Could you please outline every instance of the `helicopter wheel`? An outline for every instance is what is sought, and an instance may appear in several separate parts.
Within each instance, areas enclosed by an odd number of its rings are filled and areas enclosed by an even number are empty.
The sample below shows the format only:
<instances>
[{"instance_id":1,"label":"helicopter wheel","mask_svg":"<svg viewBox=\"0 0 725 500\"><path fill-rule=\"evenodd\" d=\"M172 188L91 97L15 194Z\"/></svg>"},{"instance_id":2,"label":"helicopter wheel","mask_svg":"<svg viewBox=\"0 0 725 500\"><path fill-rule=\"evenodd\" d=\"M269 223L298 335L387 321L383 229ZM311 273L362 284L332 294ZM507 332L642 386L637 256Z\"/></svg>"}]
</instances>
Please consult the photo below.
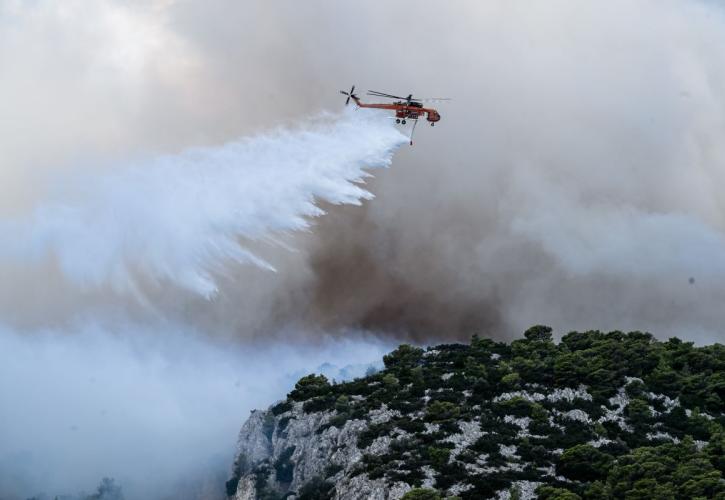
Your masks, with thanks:
<instances>
[{"instance_id":1,"label":"helicopter wheel","mask_svg":"<svg viewBox=\"0 0 725 500\"><path fill-rule=\"evenodd\" d=\"M396 123L399 124L401 123L401 120L400 119L396 119Z\"/></svg>"},{"instance_id":2,"label":"helicopter wheel","mask_svg":"<svg viewBox=\"0 0 725 500\"><path fill-rule=\"evenodd\" d=\"M406 120L404 118L401 123L404 125L406 124Z\"/></svg>"},{"instance_id":3,"label":"helicopter wheel","mask_svg":"<svg viewBox=\"0 0 725 500\"><path fill-rule=\"evenodd\" d=\"M430 126L431 125L432 128L435 124L434 122L431 122Z\"/></svg>"}]
</instances>

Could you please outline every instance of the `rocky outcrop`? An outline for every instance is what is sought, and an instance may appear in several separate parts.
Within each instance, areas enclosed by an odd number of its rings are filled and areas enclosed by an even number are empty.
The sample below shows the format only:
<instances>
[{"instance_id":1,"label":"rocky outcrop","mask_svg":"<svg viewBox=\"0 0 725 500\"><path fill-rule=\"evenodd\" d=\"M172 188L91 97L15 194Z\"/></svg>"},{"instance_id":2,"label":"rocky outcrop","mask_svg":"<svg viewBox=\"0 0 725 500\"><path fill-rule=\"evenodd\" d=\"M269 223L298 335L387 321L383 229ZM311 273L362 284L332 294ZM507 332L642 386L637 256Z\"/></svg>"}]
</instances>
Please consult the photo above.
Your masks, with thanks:
<instances>
[{"instance_id":1,"label":"rocky outcrop","mask_svg":"<svg viewBox=\"0 0 725 500\"><path fill-rule=\"evenodd\" d=\"M318 481L323 489L329 484L335 484L334 498L342 500L367 499L387 500L400 498L412 487L403 481L391 485L382 480L371 480L364 474L355 475L355 468L362 459L363 453L356 444L360 433L368 428L368 421L360 419L347 420L341 427L328 426L330 419L337 415L336 411L312 413L304 413L302 402L297 402L285 411L254 411L240 431L232 478L228 483L228 492L234 500L250 500L272 495L299 492L304 485L312 481ZM370 414L370 421L378 423L383 422L389 412L384 408ZM365 452L381 454L387 449L386 445L376 441Z\"/></svg>"}]
</instances>

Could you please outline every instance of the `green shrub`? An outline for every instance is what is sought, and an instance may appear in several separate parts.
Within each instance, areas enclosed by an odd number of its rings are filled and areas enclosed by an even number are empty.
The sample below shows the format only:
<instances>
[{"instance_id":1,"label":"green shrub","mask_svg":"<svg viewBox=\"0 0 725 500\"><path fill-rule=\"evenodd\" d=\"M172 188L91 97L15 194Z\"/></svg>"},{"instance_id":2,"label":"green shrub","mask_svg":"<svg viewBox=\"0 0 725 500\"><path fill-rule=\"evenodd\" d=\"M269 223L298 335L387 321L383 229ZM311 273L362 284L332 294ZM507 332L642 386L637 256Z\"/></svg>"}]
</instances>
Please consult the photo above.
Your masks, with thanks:
<instances>
[{"instance_id":1,"label":"green shrub","mask_svg":"<svg viewBox=\"0 0 725 500\"><path fill-rule=\"evenodd\" d=\"M520 374L516 372L512 372L502 377L501 383L504 387L508 389L512 389L518 387L521 380Z\"/></svg>"},{"instance_id":2,"label":"green shrub","mask_svg":"<svg viewBox=\"0 0 725 500\"><path fill-rule=\"evenodd\" d=\"M286 400L272 406L271 411L274 416L278 416L281 414L291 410L293 406L292 402Z\"/></svg>"},{"instance_id":3,"label":"green shrub","mask_svg":"<svg viewBox=\"0 0 725 500\"><path fill-rule=\"evenodd\" d=\"M537 325L531 327L524 332L524 336L527 340L532 341L542 341L547 342L552 340L552 328L548 326L541 325Z\"/></svg>"},{"instance_id":4,"label":"green shrub","mask_svg":"<svg viewBox=\"0 0 725 500\"><path fill-rule=\"evenodd\" d=\"M448 463L450 455L450 450L445 448L429 447L427 451L429 458L434 465L439 467Z\"/></svg>"},{"instance_id":5,"label":"green shrub","mask_svg":"<svg viewBox=\"0 0 725 500\"><path fill-rule=\"evenodd\" d=\"M391 389L396 388L399 386L399 380L394 375L389 373L389 374L384 375L382 381L384 386Z\"/></svg>"},{"instance_id":6,"label":"green shrub","mask_svg":"<svg viewBox=\"0 0 725 500\"><path fill-rule=\"evenodd\" d=\"M326 395L330 393L331 387L327 378L323 375L310 374L300 379L295 385L294 390L289 393L288 398L297 401L303 401L313 397Z\"/></svg>"},{"instance_id":7,"label":"green shrub","mask_svg":"<svg viewBox=\"0 0 725 500\"><path fill-rule=\"evenodd\" d=\"M335 402L335 410L341 413L346 412L350 409L350 400L348 396L343 394L339 396Z\"/></svg>"},{"instance_id":8,"label":"green shrub","mask_svg":"<svg viewBox=\"0 0 725 500\"><path fill-rule=\"evenodd\" d=\"M612 495L617 498L714 498L725 496L725 484L719 471L715 469L705 453L697 451L691 439L687 439L678 444L665 444L654 447L643 447L634 450L629 454L618 458L611 468L607 477L607 483L611 489Z\"/></svg>"},{"instance_id":9,"label":"green shrub","mask_svg":"<svg viewBox=\"0 0 725 500\"><path fill-rule=\"evenodd\" d=\"M457 418L460 413L460 407L450 402L438 401L434 401L428 405L425 419L429 421L439 421Z\"/></svg>"},{"instance_id":10,"label":"green shrub","mask_svg":"<svg viewBox=\"0 0 725 500\"><path fill-rule=\"evenodd\" d=\"M546 485L542 485L537 488L535 492L539 500L581 500L580 496L564 488L558 488Z\"/></svg>"},{"instance_id":11,"label":"green shrub","mask_svg":"<svg viewBox=\"0 0 725 500\"><path fill-rule=\"evenodd\" d=\"M441 495L436 490L425 488L414 488L408 492L403 496L401 500L441 500Z\"/></svg>"},{"instance_id":12,"label":"green shrub","mask_svg":"<svg viewBox=\"0 0 725 500\"><path fill-rule=\"evenodd\" d=\"M312 398L308 400L303 403L303 411L306 413L312 413L325 411L334 409L335 404L335 400L332 395L328 395L320 396Z\"/></svg>"},{"instance_id":13,"label":"green shrub","mask_svg":"<svg viewBox=\"0 0 725 500\"><path fill-rule=\"evenodd\" d=\"M608 471L612 464L613 458L609 455L588 444L580 444L572 447L564 451L561 456L557 465L557 472L570 479L580 481L592 481L606 478Z\"/></svg>"},{"instance_id":14,"label":"green shrub","mask_svg":"<svg viewBox=\"0 0 725 500\"><path fill-rule=\"evenodd\" d=\"M533 406L534 404L519 396L515 396L507 400L500 401L494 405L497 415L511 415L520 417L531 416L533 412ZM539 404L539 408L542 408Z\"/></svg>"},{"instance_id":15,"label":"green shrub","mask_svg":"<svg viewBox=\"0 0 725 500\"><path fill-rule=\"evenodd\" d=\"M397 349L383 357L384 366L388 369L395 369L406 368L411 369L418 365L424 352L422 349L406 344L402 344Z\"/></svg>"}]
</instances>

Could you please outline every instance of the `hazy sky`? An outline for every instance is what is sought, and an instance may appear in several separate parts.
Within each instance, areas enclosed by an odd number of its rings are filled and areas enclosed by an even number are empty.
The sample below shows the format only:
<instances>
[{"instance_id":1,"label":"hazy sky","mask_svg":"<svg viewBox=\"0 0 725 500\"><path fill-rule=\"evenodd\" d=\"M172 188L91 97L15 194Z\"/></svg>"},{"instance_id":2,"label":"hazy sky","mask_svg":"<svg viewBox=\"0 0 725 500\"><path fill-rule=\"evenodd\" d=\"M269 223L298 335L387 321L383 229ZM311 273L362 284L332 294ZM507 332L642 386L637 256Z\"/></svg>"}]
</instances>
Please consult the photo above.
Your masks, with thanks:
<instances>
[{"instance_id":1,"label":"hazy sky","mask_svg":"<svg viewBox=\"0 0 725 500\"><path fill-rule=\"evenodd\" d=\"M454 97L439 107L444 119L435 130L419 126L417 145L398 154L395 167L372 182L378 200L361 208L333 209L314 232L290 243L298 253L268 251L281 273L271 278L233 265L222 271L229 279L219 299L211 303L164 289L153 305L164 315L189 320L186 310L207 329L232 326L231 336L247 336L268 323L299 321L326 326L362 325L406 335L466 338L473 329L500 336L518 333L530 323L546 322L563 331L576 328L638 328L703 340L721 335L723 199L719 188L723 175L725 111L724 13L716 4L693 1L533 2L370 2L356 6L331 2L209 2L4 2L0 17L0 90L3 119L0 142L4 155L0 198L3 210L16 215L43 203L47 191L66 181L67 171L109 169L139 157L220 143L343 105L337 90L353 85L396 93ZM24 281L31 291L6 291L5 310L26 311L36 279L10 264L10 282ZM74 290L48 289L43 307L56 322ZM276 305L264 318L237 314L242 303ZM31 309L12 320L43 324L47 318ZM260 297L245 284L264 280ZM99 298L82 296L80 307ZM398 20L411 18L403 30Z\"/></svg>"}]
</instances>

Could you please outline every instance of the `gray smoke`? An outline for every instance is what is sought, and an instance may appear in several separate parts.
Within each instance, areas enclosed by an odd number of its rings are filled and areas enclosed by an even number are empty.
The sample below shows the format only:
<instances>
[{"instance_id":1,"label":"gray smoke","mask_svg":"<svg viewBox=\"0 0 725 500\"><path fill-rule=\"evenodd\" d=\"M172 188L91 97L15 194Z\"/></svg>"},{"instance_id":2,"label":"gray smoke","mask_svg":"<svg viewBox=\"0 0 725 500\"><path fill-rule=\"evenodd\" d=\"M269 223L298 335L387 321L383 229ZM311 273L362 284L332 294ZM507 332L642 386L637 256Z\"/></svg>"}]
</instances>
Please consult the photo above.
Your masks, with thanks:
<instances>
[{"instance_id":1,"label":"gray smoke","mask_svg":"<svg viewBox=\"0 0 725 500\"><path fill-rule=\"evenodd\" d=\"M261 6L260 17L275 22L250 31L236 29L243 15L224 7L229 20L211 31L194 32L195 42L220 56L227 41L235 57L247 50L246 37L253 36L270 50L262 75L273 73L270 106L283 102L297 108L299 100L334 106L330 87L352 83L395 93L455 97L451 104L438 106L444 118L437 129L419 128L416 146L396 156L395 168L378 176L370 186L378 198L362 207L334 207L310 235L295 239L294 245L305 253L294 257L271 295L285 316L325 327L355 325L418 341L443 338L464 339L476 331L501 338L513 336L532 323L549 323L560 331L589 328L650 330L661 337L675 335L700 341L721 340L724 256L721 184L725 159L721 138L725 129L725 44L725 19L721 8L708 2L643 1L606 2L491 3L459 2L454 5L426 2L349 6L319 2ZM212 19L216 10L180 11L182 21ZM420 13L402 31L396 22L412 12ZM290 96L276 86L290 80L297 84ZM225 65L225 77L239 76L234 66ZM230 285L226 296L248 297Z\"/></svg>"},{"instance_id":2,"label":"gray smoke","mask_svg":"<svg viewBox=\"0 0 725 500\"><path fill-rule=\"evenodd\" d=\"M274 277L242 267L225 268L218 298L211 302L174 290L162 290L150 302L153 316L181 318L217 335L248 338L293 322L311 329L358 325L403 339L465 338L475 331L499 337L513 336L532 323L546 322L563 331L576 328L639 329L705 341L721 338L723 198L718 188L723 177L725 116L724 12L718 5L695 1L550 2L546 4L401 2L350 6L322 1L231 4L221 0L202 3L101 4L92 20L79 15L80 3L65 7L6 7L7 47L16 47L44 23L58 28L29 42L28 59L9 58L15 65L3 92L24 129L37 131L44 147L31 148L22 140L9 141L8 204L12 212L43 199L42 183L23 181L30 171L78 163L99 157L108 160L225 141L242 133L343 104L335 89L353 84L396 93L455 97L451 103L438 105L444 119L437 128L419 127L416 145L398 155L395 167L367 184L378 198L362 207L331 207L310 234L283 236L294 252L264 248L265 257L280 271ZM78 294L61 284L50 288L44 316L28 305L27 294L14 289L2 305L15 324L58 323L91 303L144 318L150 306ZM42 69L54 84L41 85L43 106L29 99L21 77L35 76ZM402 31L397 21L415 11L415 20ZM76 30L59 29L60 19L72 19ZM104 51L88 42L100 38ZM69 76L69 63L81 70ZM6 271L17 281L17 268Z\"/></svg>"},{"instance_id":3,"label":"gray smoke","mask_svg":"<svg viewBox=\"0 0 725 500\"><path fill-rule=\"evenodd\" d=\"M90 171L89 179L145 159L220 144L343 106L338 90L353 85L397 94L455 98L437 107L444 118L435 128L418 126L415 146L398 151L391 168L365 183L375 198L359 206L328 206L307 232L274 234L275 245L244 241L245 247L271 264L277 273L231 261L212 272L217 293L211 300L173 284L141 283L143 301L103 284L82 288L64 275L56 260L0 264L0 334L6 360L1 399L14 451L0 460L23 467L0 477L0 493L91 490L103 475L114 475L129 488L168 494L164 487L196 466L175 458L207 441L206 458L232 440L245 411L281 396L295 376L342 352L368 360L401 338L425 342L466 338L473 332L509 339L533 323L549 323L560 333L574 329L640 329L702 342L722 341L725 321L725 202L720 187L725 179L725 15L720 4L705 1L645 0L518 2L373 1L355 4L327 1L84 2L44 2L0 1L0 152L0 216L5 220L27 220L62 185ZM116 397L112 417L100 417L109 394L84 390L104 365L114 368L102 380ZM156 434L159 453L149 463L137 459L138 440ZM62 431L54 432L42 401L63 394L54 406L63 408ZM113 450L119 461L97 462L105 436L114 425L119 430ZM231 378L254 395L224 398ZM209 385L220 404L191 405ZM167 468L160 480L141 473L162 461ZM68 449L75 453L74 467L59 467ZM172 436L160 432L170 420L179 424ZM16 245L17 234L7 229L2 237ZM181 390L200 373L200 385ZM270 365L282 374L255 370ZM292 353L278 350L293 341ZM319 347L321 358L306 359ZM144 385L145 400L134 395Z\"/></svg>"},{"instance_id":4,"label":"gray smoke","mask_svg":"<svg viewBox=\"0 0 725 500\"><path fill-rule=\"evenodd\" d=\"M51 496L92 491L103 476L113 476L122 487L127 499L161 499L208 500L224 498L224 484L234 453L235 437L250 411L282 398L299 378L312 370L322 371L333 380L364 375L370 361L380 358L390 346L370 338L301 344L293 342L249 343L242 345L215 342L183 326L167 324L113 326L90 323L69 331L45 331L21 334L0 327L0 480L0 499L24 499L42 493Z\"/></svg>"}]
</instances>

